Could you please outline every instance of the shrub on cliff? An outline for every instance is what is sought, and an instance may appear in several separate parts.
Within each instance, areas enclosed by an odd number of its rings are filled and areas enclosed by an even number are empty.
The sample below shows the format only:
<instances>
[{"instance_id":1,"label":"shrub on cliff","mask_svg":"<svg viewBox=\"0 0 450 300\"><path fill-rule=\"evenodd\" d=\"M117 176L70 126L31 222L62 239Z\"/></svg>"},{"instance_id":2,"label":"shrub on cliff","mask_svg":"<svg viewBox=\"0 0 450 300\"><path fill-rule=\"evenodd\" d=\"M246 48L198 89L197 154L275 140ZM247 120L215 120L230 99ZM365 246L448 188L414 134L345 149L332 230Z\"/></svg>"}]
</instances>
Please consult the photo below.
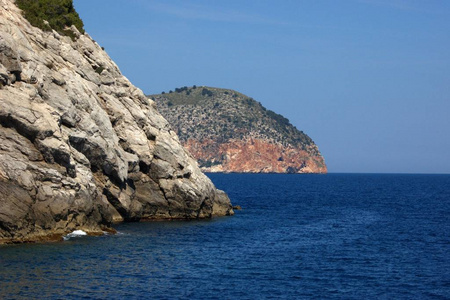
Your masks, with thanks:
<instances>
[{"instance_id":1,"label":"shrub on cliff","mask_svg":"<svg viewBox=\"0 0 450 300\"><path fill-rule=\"evenodd\" d=\"M203 88L202 91L202 96L206 96L205 95L209 97L213 96L213 92L206 88Z\"/></svg>"},{"instance_id":2,"label":"shrub on cliff","mask_svg":"<svg viewBox=\"0 0 450 300\"><path fill-rule=\"evenodd\" d=\"M61 34L71 36L74 35L65 28L73 25L82 33L84 33L84 25L77 12L75 11L72 0L15 0L18 7L23 10L24 16L30 23L32 25L46 31L49 31L53 29Z\"/></svg>"}]
</instances>

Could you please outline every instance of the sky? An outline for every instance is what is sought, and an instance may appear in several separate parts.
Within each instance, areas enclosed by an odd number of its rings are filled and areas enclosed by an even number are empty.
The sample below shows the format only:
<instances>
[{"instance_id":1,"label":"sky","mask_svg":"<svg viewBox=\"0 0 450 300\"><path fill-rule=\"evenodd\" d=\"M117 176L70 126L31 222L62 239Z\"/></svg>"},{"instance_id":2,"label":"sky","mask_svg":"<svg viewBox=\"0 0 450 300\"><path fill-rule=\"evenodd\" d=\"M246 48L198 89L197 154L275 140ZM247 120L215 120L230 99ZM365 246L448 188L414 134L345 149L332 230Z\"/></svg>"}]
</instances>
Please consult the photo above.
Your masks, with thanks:
<instances>
[{"instance_id":1,"label":"sky","mask_svg":"<svg viewBox=\"0 0 450 300\"><path fill-rule=\"evenodd\" d=\"M450 173L450 1L442 0L207 0L74 0L75 7L84 22L86 31L105 49L128 79L147 94L154 94L184 86L202 85L236 90L260 102L267 108L288 118L292 124L310 136L318 146L325 159L329 172L374 173Z\"/></svg>"}]
</instances>

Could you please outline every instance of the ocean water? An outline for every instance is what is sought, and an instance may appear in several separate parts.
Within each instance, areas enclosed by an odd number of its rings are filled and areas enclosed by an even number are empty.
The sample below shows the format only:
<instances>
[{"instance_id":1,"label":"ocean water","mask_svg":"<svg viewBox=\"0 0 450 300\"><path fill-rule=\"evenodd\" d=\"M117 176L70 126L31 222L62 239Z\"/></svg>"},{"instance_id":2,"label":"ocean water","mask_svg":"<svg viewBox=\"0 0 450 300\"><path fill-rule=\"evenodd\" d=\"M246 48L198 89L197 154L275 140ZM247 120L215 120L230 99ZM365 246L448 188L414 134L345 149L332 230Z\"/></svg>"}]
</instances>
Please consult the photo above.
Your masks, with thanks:
<instances>
[{"instance_id":1,"label":"ocean water","mask_svg":"<svg viewBox=\"0 0 450 300\"><path fill-rule=\"evenodd\" d=\"M267 299L450 299L450 175L402 175L348 174L309 175L253 174L207 174L218 187L228 192L234 204L238 204L244 208L233 216L203 221L152 222L123 224L116 226L120 234L98 237L73 237L62 243L0 246L0 299Z\"/></svg>"}]
</instances>

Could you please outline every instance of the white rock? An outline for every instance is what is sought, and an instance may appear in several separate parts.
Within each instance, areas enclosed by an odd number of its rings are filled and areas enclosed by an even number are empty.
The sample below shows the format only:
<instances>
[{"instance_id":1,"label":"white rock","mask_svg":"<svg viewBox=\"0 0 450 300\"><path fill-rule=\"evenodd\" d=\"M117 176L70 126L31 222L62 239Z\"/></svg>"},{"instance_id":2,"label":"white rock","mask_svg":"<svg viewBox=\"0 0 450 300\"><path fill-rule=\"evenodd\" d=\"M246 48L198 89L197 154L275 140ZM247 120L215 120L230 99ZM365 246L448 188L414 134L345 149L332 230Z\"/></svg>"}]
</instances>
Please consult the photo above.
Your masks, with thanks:
<instances>
[{"instance_id":1,"label":"white rock","mask_svg":"<svg viewBox=\"0 0 450 300\"><path fill-rule=\"evenodd\" d=\"M99 233L111 225L112 219L193 218L232 214L230 200L216 190L211 181L199 170L191 156L181 145L167 122L156 110L154 104L122 75L116 65L89 35L76 32L79 37L76 42L55 32L44 32L28 24L12 0L0 0L0 48L5 49L0 55L0 79L6 82L0 89L0 190L4 196L0 200L0 242L39 240L44 236L53 236L80 228ZM6 75L18 78L15 82L1 79ZM157 157L157 170L151 167ZM103 71L94 70L101 66Z\"/></svg>"}]
</instances>

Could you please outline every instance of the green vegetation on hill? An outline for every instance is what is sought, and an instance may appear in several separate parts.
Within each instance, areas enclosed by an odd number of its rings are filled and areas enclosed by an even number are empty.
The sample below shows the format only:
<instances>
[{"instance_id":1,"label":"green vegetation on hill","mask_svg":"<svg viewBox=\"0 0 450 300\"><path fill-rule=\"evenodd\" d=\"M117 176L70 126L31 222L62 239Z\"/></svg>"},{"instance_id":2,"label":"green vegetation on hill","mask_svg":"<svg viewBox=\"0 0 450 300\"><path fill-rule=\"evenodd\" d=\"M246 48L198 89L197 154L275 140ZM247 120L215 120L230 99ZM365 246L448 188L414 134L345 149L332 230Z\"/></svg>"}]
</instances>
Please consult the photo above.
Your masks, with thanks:
<instances>
[{"instance_id":1,"label":"green vegetation on hill","mask_svg":"<svg viewBox=\"0 0 450 300\"><path fill-rule=\"evenodd\" d=\"M201 141L205 139L212 139L222 142L232 139L258 138L271 140L276 143L280 143L286 146L290 145L313 151L318 151L310 137L296 128L284 117L264 107L252 98L232 90L208 87L195 87L187 87L177 88L172 92L147 96L156 101L159 111L169 122L182 140L195 139Z\"/></svg>"},{"instance_id":2,"label":"green vegetation on hill","mask_svg":"<svg viewBox=\"0 0 450 300\"><path fill-rule=\"evenodd\" d=\"M78 14L74 8L72 0L16 0L16 3L19 8L23 10L25 18L34 26L46 31L49 31L53 29L61 34L69 36L73 38L73 32L67 29L67 28L73 25L82 33L84 33L83 23Z\"/></svg>"}]
</instances>

